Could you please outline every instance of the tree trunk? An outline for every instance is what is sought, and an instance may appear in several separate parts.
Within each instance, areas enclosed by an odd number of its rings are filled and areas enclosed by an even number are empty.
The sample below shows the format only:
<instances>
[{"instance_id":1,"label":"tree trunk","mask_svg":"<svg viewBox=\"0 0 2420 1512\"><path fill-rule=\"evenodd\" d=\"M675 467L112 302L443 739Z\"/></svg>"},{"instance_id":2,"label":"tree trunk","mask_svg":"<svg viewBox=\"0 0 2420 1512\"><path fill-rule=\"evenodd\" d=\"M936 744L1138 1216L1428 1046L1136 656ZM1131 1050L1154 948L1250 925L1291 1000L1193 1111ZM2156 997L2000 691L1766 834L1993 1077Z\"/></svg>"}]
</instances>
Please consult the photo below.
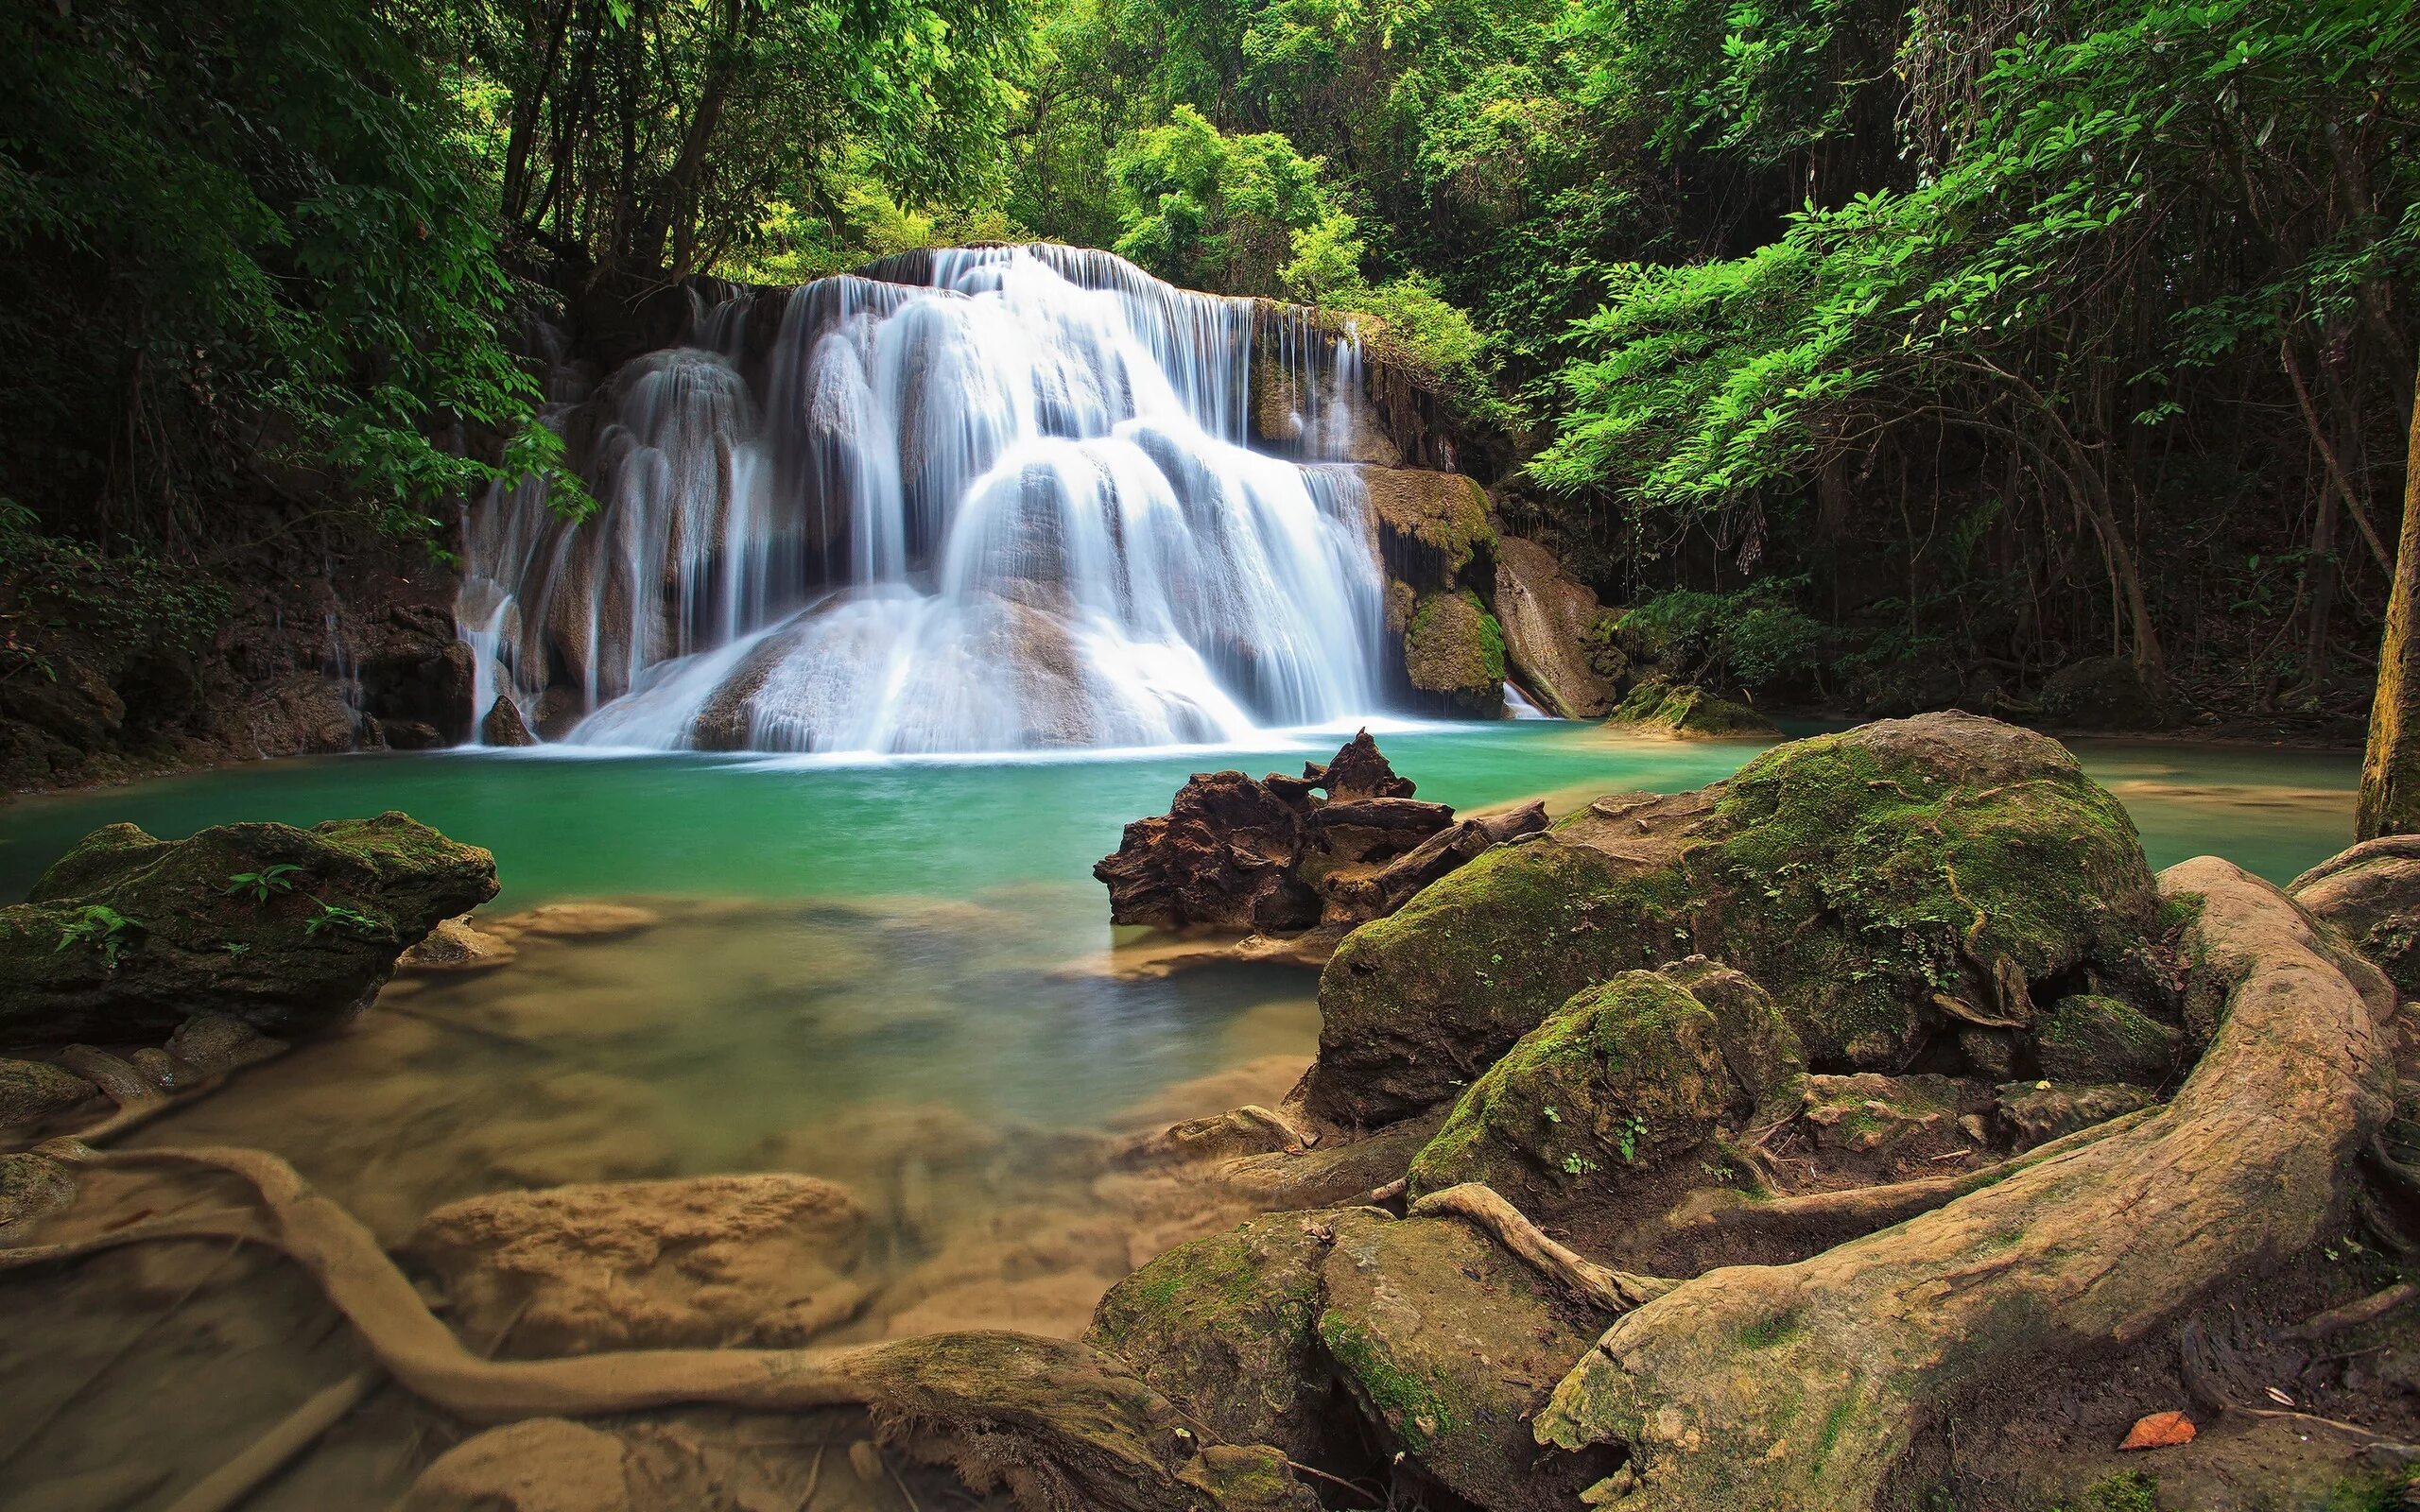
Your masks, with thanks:
<instances>
[{"instance_id":1,"label":"tree trunk","mask_svg":"<svg viewBox=\"0 0 2420 1512\"><path fill-rule=\"evenodd\" d=\"M2407 455L2404 513L2399 532L2396 561L2385 622L2357 816L2357 839L2368 839L2386 834L2420 833L2420 642L2412 634L2415 594L2420 594L2420 400L2415 400Z\"/></svg>"}]
</instances>

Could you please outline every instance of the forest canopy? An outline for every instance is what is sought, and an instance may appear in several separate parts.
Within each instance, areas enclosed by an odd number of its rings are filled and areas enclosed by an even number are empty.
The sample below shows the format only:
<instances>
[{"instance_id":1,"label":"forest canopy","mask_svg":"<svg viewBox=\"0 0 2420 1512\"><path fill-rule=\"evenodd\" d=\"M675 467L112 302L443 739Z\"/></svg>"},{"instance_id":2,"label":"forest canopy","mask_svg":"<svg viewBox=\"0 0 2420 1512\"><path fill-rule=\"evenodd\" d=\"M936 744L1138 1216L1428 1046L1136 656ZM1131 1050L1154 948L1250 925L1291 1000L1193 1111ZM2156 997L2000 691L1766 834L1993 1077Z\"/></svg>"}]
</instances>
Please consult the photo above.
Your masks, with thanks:
<instances>
[{"instance_id":1,"label":"forest canopy","mask_svg":"<svg viewBox=\"0 0 2420 1512\"><path fill-rule=\"evenodd\" d=\"M0 18L0 251L16 278L4 318L21 359L0 382L0 490L20 524L100 553L199 554L227 496L340 497L391 534L442 538L444 507L492 480L557 465L522 332L528 318L601 293L628 300L695 275L792 284L918 246L1031 237L1112 248L1177 284L1354 313L1371 346L1444 398L1512 524L1547 538L1606 597L1685 628L1704 677L1779 696L1890 710L2023 688L2096 657L2128 695L2321 711L2365 685L2389 576L2413 373L2415 18L2409 0L73 0Z\"/></svg>"}]
</instances>

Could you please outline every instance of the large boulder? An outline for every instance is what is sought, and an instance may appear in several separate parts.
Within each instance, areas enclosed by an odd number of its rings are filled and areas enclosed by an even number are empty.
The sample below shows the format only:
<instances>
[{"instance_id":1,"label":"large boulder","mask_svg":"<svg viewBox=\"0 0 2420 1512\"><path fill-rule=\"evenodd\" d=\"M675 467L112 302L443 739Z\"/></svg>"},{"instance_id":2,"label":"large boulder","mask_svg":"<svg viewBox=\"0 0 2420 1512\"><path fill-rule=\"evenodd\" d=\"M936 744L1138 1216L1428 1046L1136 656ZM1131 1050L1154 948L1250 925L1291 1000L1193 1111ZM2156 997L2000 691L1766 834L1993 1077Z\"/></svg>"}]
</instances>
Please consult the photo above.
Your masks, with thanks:
<instances>
[{"instance_id":1,"label":"large boulder","mask_svg":"<svg viewBox=\"0 0 2420 1512\"><path fill-rule=\"evenodd\" d=\"M2118 655L2083 659L2056 670L2043 682L2038 704L2044 716L2056 725L2078 730L2141 730L2161 724L2163 712L2160 698L2131 660Z\"/></svg>"},{"instance_id":2,"label":"large boulder","mask_svg":"<svg viewBox=\"0 0 2420 1512\"><path fill-rule=\"evenodd\" d=\"M1344 939L1321 979L1321 1052L1305 1087L1311 1111L1344 1123L1382 1124L1452 1097L1578 991L1620 973L1701 951L1746 972L1772 993L1812 1064L1822 1069L1900 1068L1927 1047L1974 1024L2031 1029L2033 985L2122 963L2139 948L2158 908L2138 838L2124 810L2053 739L1984 718L1944 713L1778 746L1728 781L1691 794L1599 799L1539 836L1492 850Z\"/></svg>"},{"instance_id":3,"label":"large boulder","mask_svg":"<svg viewBox=\"0 0 2420 1512\"><path fill-rule=\"evenodd\" d=\"M1494 610L1500 625L1510 668L1561 718L1579 719L1600 717L1613 710L1616 685L1596 669L1591 644L1606 613L1593 591L1569 575L1547 548L1525 539L1504 535L1497 540Z\"/></svg>"},{"instance_id":4,"label":"large boulder","mask_svg":"<svg viewBox=\"0 0 2420 1512\"><path fill-rule=\"evenodd\" d=\"M310 1032L364 1005L393 973L398 956L441 922L493 898L497 886L490 852L453 841L398 812L370 819L331 821L307 830L269 822L214 827L179 841L159 841L130 823L96 830L50 868L23 903L0 909L0 1044L159 1041L197 1011L223 1015L280 1036Z\"/></svg>"},{"instance_id":5,"label":"large boulder","mask_svg":"<svg viewBox=\"0 0 2420 1512\"><path fill-rule=\"evenodd\" d=\"M2314 916L2336 927L2407 995L2420 995L2420 836L2396 835L2361 842L2295 878L2286 891Z\"/></svg>"},{"instance_id":6,"label":"large boulder","mask_svg":"<svg viewBox=\"0 0 2420 1512\"><path fill-rule=\"evenodd\" d=\"M2152 1019L2125 1001L2103 994L2088 993L2059 998L2036 1028L2033 1044L2043 1074L2058 1082L2127 1083L2156 1087L2168 1081L2176 1069L2184 1037L2181 1030Z\"/></svg>"},{"instance_id":7,"label":"large boulder","mask_svg":"<svg viewBox=\"0 0 2420 1512\"><path fill-rule=\"evenodd\" d=\"M1316 1461L1325 1448L1320 1406L1328 1389L1316 1330L1323 1297L1322 1274L1336 1214L1286 1211L1167 1250L1109 1290L1094 1313L1087 1342L1130 1363L1145 1383L1180 1405L1211 1432L1233 1443L1270 1443L1296 1460Z\"/></svg>"},{"instance_id":8,"label":"large boulder","mask_svg":"<svg viewBox=\"0 0 2420 1512\"><path fill-rule=\"evenodd\" d=\"M1519 1205L1559 1206L1573 1193L1593 1191L1692 1157L1720 1131L1741 1127L1759 1106L1772 1103L1801 1070L1796 1040L1770 998L1741 974L1700 957L1659 973L1631 971L1581 993L1524 1037L1457 1100L1443 1125L1414 1160L1408 1178L1414 1196L1464 1182L1484 1182Z\"/></svg>"},{"instance_id":9,"label":"large boulder","mask_svg":"<svg viewBox=\"0 0 2420 1512\"><path fill-rule=\"evenodd\" d=\"M1431 592L1418 597L1403 637L1405 667L1409 682L1421 703L1435 713L1491 718L1502 713L1506 654L1502 629L1472 593Z\"/></svg>"}]
</instances>

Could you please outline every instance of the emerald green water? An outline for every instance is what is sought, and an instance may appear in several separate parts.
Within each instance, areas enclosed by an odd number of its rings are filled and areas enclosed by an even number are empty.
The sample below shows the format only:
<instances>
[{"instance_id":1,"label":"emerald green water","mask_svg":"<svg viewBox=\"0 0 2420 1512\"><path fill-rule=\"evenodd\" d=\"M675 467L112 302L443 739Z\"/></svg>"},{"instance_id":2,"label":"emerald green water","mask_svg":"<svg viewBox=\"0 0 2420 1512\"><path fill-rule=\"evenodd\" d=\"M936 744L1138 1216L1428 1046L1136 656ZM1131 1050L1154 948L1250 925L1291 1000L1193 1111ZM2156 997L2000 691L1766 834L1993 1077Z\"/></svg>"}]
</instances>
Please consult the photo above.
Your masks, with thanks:
<instances>
[{"instance_id":1,"label":"emerald green water","mask_svg":"<svg viewBox=\"0 0 2420 1512\"><path fill-rule=\"evenodd\" d=\"M0 811L0 896L15 895L82 832L122 818L167 838L239 818L314 822L395 807L494 852L505 890L487 916L554 901L642 899L662 921L618 939L523 942L513 963L482 976L399 979L369 1012L133 1136L133 1143L254 1145L280 1153L395 1246L437 1205L493 1190L725 1171L795 1171L846 1184L870 1213L866 1309L829 1342L980 1326L1075 1335L1102 1291L1145 1258L1242 1215L1234 1194L1119 1164L1115 1134L1285 1095L1316 1043L1315 977L1304 970L1222 966L1157 978L1134 972L1088 868L1196 769L1290 770L1334 752L1335 737L1257 751L855 766L702 757L590 758L456 753L271 763L24 802ZM0 1331L0 1419L49 1425L0 1454L0 1480L50 1512L152 1512L358 1360L358 1348L312 1293L266 1256L192 1246L152 1246L9 1280L0 1302L22 1326ZM2281 881L2348 841L2356 763L2347 755L2109 743L2079 752L2134 812L2154 865L2211 850ZM1383 748L1424 795L1467 808L1539 794L1559 811L1609 789L1685 789L1730 774L1755 747L1617 740L1594 729L1538 722L1382 732ZM251 1512L389 1505L459 1429L389 1389L248 1504ZM889 1507L888 1492L835 1487L834 1508Z\"/></svg>"},{"instance_id":2,"label":"emerald green water","mask_svg":"<svg viewBox=\"0 0 2420 1512\"><path fill-rule=\"evenodd\" d=\"M25 800L0 813L0 890L20 893L50 859L90 827L125 818L166 838L213 823L270 818L302 824L394 807L496 853L505 908L556 899L650 895L861 898L900 894L955 898L1018 884L1071 887L1100 902L1087 871L1129 819L1162 810L1189 772L1231 765L1255 773L1329 755L1334 742L1306 741L1262 750L1025 761L923 762L855 766L695 755L579 759L500 752L360 756L248 765L129 786ZM2237 747L2083 742L2076 746L2087 767L2129 803L2155 866L2213 850L2280 882L2348 843L2358 764L2350 755ZM1586 726L1528 721L1388 732L1382 747L1425 797L1466 807L1571 788L1679 790L1728 776L1758 747L1616 739ZM1105 908L1092 907L1088 933L1104 934Z\"/></svg>"}]
</instances>

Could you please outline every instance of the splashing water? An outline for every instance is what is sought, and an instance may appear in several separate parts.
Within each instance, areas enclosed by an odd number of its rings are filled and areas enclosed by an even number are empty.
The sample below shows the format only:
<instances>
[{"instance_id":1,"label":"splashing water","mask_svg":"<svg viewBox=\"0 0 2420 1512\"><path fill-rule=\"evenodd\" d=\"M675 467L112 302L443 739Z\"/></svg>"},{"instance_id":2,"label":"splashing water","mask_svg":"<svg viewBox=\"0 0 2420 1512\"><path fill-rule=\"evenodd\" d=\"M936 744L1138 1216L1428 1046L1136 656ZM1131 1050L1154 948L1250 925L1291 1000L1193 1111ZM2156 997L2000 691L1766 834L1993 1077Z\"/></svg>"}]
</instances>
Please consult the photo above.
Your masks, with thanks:
<instances>
[{"instance_id":1,"label":"splashing water","mask_svg":"<svg viewBox=\"0 0 2420 1512\"><path fill-rule=\"evenodd\" d=\"M1175 289L1106 253L1037 246L916 253L792 291L770 342L752 342L746 298L700 313L693 347L636 358L560 420L601 507L576 526L554 518L537 483L489 499L472 512L458 617L479 662L478 711L508 695L526 712L586 711L562 738L587 745L886 753L1238 742L1261 728L1339 723L1379 706L1382 582L1356 476L1343 467L1361 420L1358 344L1292 314ZM1294 457L1248 450L1256 326L1276 400Z\"/></svg>"}]
</instances>

